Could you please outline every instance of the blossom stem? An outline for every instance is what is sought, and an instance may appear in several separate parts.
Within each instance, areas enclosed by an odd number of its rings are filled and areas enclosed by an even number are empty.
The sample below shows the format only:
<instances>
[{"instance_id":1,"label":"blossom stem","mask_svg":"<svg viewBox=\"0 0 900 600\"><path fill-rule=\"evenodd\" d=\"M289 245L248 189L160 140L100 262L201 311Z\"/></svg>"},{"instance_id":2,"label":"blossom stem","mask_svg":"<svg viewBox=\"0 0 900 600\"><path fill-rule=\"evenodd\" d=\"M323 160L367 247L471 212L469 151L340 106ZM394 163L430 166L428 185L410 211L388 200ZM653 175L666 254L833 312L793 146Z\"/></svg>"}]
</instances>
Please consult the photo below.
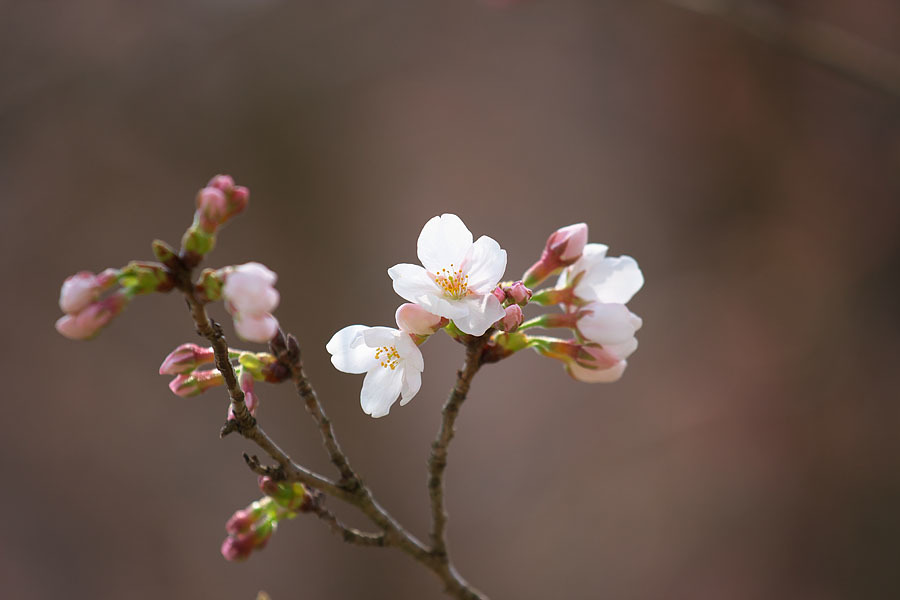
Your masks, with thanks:
<instances>
[{"instance_id":1,"label":"blossom stem","mask_svg":"<svg viewBox=\"0 0 900 600\"><path fill-rule=\"evenodd\" d=\"M454 435L454 425L461 406L465 400L474 376L482 365L482 353L491 333L490 331L467 345L465 364L458 374L456 383L442 409L442 420L440 428L434 441L428 462L429 474L428 486L432 512L432 528L431 532L432 554L447 561L447 551L445 537L445 530L448 517L444 507L444 491L443 476L447 465L448 447Z\"/></svg>"}]
</instances>

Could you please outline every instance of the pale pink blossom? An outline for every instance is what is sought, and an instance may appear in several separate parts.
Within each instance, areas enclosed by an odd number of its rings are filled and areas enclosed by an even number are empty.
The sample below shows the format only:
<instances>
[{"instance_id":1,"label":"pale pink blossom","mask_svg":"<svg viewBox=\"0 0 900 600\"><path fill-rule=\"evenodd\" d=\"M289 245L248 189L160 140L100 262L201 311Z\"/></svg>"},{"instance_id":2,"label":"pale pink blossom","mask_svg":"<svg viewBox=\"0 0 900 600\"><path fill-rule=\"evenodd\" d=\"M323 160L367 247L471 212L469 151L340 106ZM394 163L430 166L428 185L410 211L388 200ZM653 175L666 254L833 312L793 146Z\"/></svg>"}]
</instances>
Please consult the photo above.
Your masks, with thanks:
<instances>
[{"instance_id":1,"label":"pale pink blossom","mask_svg":"<svg viewBox=\"0 0 900 600\"><path fill-rule=\"evenodd\" d=\"M457 215L445 214L428 220L417 241L417 254L423 266L408 264L398 264L388 270L395 291L403 298L421 306L429 312L452 320L462 332L473 335L481 335L505 314L500 302L493 292L505 272L507 258L506 253L493 238L483 236L473 242L472 234Z\"/></svg>"},{"instance_id":2,"label":"pale pink blossom","mask_svg":"<svg viewBox=\"0 0 900 600\"><path fill-rule=\"evenodd\" d=\"M586 246L580 258L560 275L556 288L561 289L574 285L574 293L580 300L626 304L644 284L643 275L636 261L631 256L612 257L606 256L608 247L602 244L593 243Z\"/></svg>"},{"instance_id":3,"label":"pale pink blossom","mask_svg":"<svg viewBox=\"0 0 900 600\"><path fill-rule=\"evenodd\" d=\"M278 305L280 297L274 286L278 276L263 265L252 262L223 270L224 283L223 292L227 309L235 319L235 325L238 335L244 339L261 343L269 341L276 333L279 324L271 313Z\"/></svg>"},{"instance_id":4,"label":"pale pink blossom","mask_svg":"<svg viewBox=\"0 0 900 600\"><path fill-rule=\"evenodd\" d=\"M85 307L77 313L67 314L57 320L55 326L58 332L68 338L75 340L85 340L93 337L116 316L120 313L129 300L124 294L114 294L104 299L97 301Z\"/></svg>"}]
</instances>

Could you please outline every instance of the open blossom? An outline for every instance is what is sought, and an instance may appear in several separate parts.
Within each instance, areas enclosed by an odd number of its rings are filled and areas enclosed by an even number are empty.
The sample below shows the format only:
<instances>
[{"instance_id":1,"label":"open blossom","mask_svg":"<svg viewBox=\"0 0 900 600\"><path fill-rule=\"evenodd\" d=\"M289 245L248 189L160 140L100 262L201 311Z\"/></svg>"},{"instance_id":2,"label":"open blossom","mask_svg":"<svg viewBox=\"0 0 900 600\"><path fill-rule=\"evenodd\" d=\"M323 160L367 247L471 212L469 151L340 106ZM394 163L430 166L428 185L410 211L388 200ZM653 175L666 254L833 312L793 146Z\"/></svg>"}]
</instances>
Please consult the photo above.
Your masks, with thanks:
<instances>
[{"instance_id":1,"label":"open blossom","mask_svg":"<svg viewBox=\"0 0 900 600\"><path fill-rule=\"evenodd\" d=\"M417 246L418 257L423 266L408 264L398 264L388 270L395 291L403 298L419 305L432 314L451 319L460 330L471 335L481 335L505 314L497 297L492 293L505 272L507 258L506 253L493 238L483 236L473 242L472 234L455 214L445 214L428 221L419 236Z\"/></svg>"},{"instance_id":2,"label":"open blossom","mask_svg":"<svg viewBox=\"0 0 900 600\"><path fill-rule=\"evenodd\" d=\"M607 350L623 359L632 353L637 347L637 341L635 335L642 325L642 319L627 309L625 304L593 302L580 309L577 324L578 331L588 340L601 345Z\"/></svg>"},{"instance_id":3,"label":"open blossom","mask_svg":"<svg viewBox=\"0 0 900 600\"><path fill-rule=\"evenodd\" d=\"M336 332L326 346L334 366L342 372L357 374L366 373L360 395L361 406L364 412L376 418L386 416L399 395L401 407L414 397L421 387L421 374L424 369L422 353L407 332L387 327L369 327L361 325L351 325Z\"/></svg>"},{"instance_id":4,"label":"open blossom","mask_svg":"<svg viewBox=\"0 0 900 600\"><path fill-rule=\"evenodd\" d=\"M575 295L582 300L626 304L643 285L644 281L643 275L636 261L631 256L611 257L605 255L609 247L603 244L593 243L585 246L580 258L561 274L556 289L564 288L577 281L574 288Z\"/></svg>"},{"instance_id":5,"label":"open blossom","mask_svg":"<svg viewBox=\"0 0 900 600\"><path fill-rule=\"evenodd\" d=\"M236 331L241 338L251 341L263 343L269 341L277 332L278 322L271 313L278 305L280 297L274 286L277 275L260 263L252 262L225 270L223 293L228 311L234 318Z\"/></svg>"}]
</instances>

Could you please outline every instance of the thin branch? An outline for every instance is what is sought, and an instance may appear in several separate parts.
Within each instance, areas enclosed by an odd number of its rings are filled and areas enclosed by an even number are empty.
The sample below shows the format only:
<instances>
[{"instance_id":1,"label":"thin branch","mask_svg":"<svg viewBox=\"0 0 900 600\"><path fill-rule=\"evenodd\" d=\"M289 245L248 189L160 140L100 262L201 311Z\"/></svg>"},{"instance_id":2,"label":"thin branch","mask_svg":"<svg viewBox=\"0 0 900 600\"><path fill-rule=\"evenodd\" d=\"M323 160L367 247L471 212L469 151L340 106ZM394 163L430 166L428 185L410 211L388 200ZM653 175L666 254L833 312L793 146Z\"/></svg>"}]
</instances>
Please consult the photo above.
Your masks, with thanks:
<instances>
[{"instance_id":1,"label":"thin branch","mask_svg":"<svg viewBox=\"0 0 900 600\"><path fill-rule=\"evenodd\" d=\"M317 516L328 525L332 532L341 537L344 542L364 546L382 547L387 546L387 538L384 533L373 533L363 532L351 527L347 526L339 521L335 515L322 506L319 505L310 510Z\"/></svg>"},{"instance_id":2,"label":"thin branch","mask_svg":"<svg viewBox=\"0 0 900 600\"><path fill-rule=\"evenodd\" d=\"M698 14L720 18L775 46L789 51L855 82L900 100L900 57L880 49L863 40L838 29L821 24L789 18L776 8L757 2L746 2L735 0L660 0L665 3Z\"/></svg>"},{"instance_id":3,"label":"thin branch","mask_svg":"<svg viewBox=\"0 0 900 600\"><path fill-rule=\"evenodd\" d=\"M454 435L454 425L461 406L465 400L472 380L482 363L482 352L489 337L488 333L467 345L465 365L457 374L457 381L442 409L442 422L436 438L433 443L428 462L429 474L428 487L431 504L432 518L431 540L433 553L440 557L446 557L447 553L445 535L447 516L444 506L444 497L443 476L447 465L448 447Z\"/></svg>"}]
</instances>

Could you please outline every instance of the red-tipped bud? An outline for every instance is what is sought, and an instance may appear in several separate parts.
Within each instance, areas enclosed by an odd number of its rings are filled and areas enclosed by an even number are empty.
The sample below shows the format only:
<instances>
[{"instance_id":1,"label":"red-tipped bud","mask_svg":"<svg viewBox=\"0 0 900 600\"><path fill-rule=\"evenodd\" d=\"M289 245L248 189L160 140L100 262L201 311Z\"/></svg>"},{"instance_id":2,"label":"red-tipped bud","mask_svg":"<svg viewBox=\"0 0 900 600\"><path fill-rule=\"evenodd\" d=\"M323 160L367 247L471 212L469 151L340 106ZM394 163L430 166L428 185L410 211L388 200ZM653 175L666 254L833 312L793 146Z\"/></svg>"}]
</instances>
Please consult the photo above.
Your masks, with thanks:
<instances>
[{"instance_id":1,"label":"red-tipped bud","mask_svg":"<svg viewBox=\"0 0 900 600\"><path fill-rule=\"evenodd\" d=\"M557 229L548 239L539 261L530 268L523 277L523 283L529 287L533 287L564 267L573 264L581 255L587 242L588 234L588 227L584 222Z\"/></svg>"},{"instance_id":2,"label":"red-tipped bud","mask_svg":"<svg viewBox=\"0 0 900 600\"><path fill-rule=\"evenodd\" d=\"M189 373L202 365L214 363L215 358L213 348L205 348L192 343L186 343L179 346L166 357L160 367L159 372L162 375L173 375Z\"/></svg>"},{"instance_id":3,"label":"red-tipped bud","mask_svg":"<svg viewBox=\"0 0 900 600\"><path fill-rule=\"evenodd\" d=\"M233 190L235 185L233 178L229 175L225 175L219 174L214 177L208 182L207 187L219 189L221 191L226 194L230 194Z\"/></svg>"},{"instance_id":4,"label":"red-tipped bud","mask_svg":"<svg viewBox=\"0 0 900 600\"><path fill-rule=\"evenodd\" d=\"M169 384L170 390L175 394L181 397L189 397L198 395L213 387L224 385L224 379L221 373L215 369L209 370L195 371L190 374L179 374Z\"/></svg>"},{"instance_id":5,"label":"red-tipped bud","mask_svg":"<svg viewBox=\"0 0 900 600\"><path fill-rule=\"evenodd\" d=\"M102 292L114 284L119 273L113 269L108 269L97 275L87 271L82 271L67 278L61 287L59 303L61 310L67 314L75 314L80 312L96 301Z\"/></svg>"},{"instance_id":6,"label":"red-tipped bud","mask_svg":"<svg viewBox=\"0 0 900 600\"><path fill-rule=\"evenodd\" d=\"M506 300L506 293L502 287L499 285L493 289L491 293L502 305Z\"/></svg>"},{"instance_id":7,"label":"red-tipped bud","mask_svg":"<svg viewBox=\"0 0 900 600\"><path fill-rule=\"evenodd\" d=\"M249 189L243 186L236 186L229 197L228 210L227 217L230 218L240 213L245 210L249 202Z\"/></svg>"},{"instance_id":8,"label":"red-tipped bud","mask_svg":"<svg viewBox=\"0 0 900 600\"><path fill-rule=\"evenodd\" d=\"M225 539L221 548L221 552L224 558L229 561L239 561L247 559L252 552L256 544L256 540L251 532L247 532L237 536L230 536Z\"/></svg>"},{"instance_id":9,"label":"red-tipped bud","mask_svg":"<svg viewBox=\"0 0 900 600\"><path fill-rule=\"evenodd\" d=\"M252 511L246 509L242 509L235 512L226 524L226 530L229 534L236 535L249 531L259 516Z\"/></svg>"}]
</instances>

